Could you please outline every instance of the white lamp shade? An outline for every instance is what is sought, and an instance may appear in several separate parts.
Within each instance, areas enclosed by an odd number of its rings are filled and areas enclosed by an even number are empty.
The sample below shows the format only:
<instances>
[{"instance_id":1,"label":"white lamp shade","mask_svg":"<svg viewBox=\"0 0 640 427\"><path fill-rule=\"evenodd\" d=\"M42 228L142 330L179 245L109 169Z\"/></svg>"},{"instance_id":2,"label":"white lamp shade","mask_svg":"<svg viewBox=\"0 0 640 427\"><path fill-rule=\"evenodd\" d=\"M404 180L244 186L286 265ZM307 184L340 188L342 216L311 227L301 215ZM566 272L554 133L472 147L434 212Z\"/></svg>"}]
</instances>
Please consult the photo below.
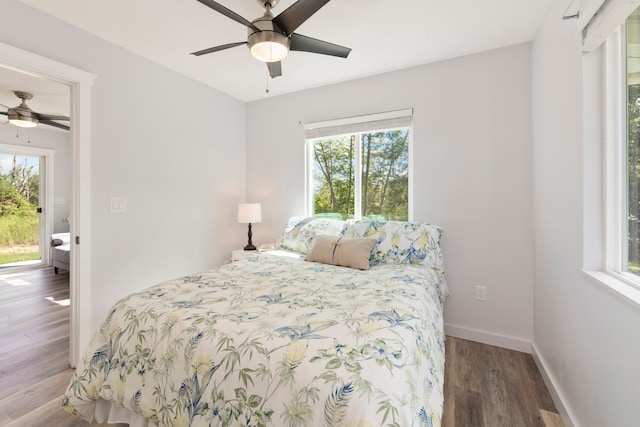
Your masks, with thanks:
<instances>
[{"instance_id":1,"label":"white lamp shade","mask_svg":"<svg viewBox=\"0 0 640 427\"><path fill-rule=\"evenodd\" d=\"M243 204L239 204L238 209L238 223L259 223L262 221L261 212L261 203L245 203Z\"/></svg>"}]
</instances>

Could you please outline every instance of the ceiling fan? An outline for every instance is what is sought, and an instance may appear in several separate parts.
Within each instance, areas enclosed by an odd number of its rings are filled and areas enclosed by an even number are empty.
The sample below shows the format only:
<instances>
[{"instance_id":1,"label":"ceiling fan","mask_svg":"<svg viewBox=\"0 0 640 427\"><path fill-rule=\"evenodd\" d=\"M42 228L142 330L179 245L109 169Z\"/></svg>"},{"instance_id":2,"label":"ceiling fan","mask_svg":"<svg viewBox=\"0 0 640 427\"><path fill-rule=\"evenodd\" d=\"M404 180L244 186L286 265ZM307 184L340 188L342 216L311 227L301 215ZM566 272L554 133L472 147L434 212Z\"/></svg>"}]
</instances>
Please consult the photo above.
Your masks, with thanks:
<instances>
[{"instance_id":1,"label":"ceiling fan","mask_svg":"<svg viewBox=\"0 0 640 427\"><path fill-rule=\"evenodd\" d=\"M26 127L28 128L37 126L40 123L66 130L70 130L70 126L59 123L53 120L64 121L70 121L70 118L66 116L38 113L32 110L26 103L26 101L32 99L33 95L31 93L20 91L14 91L14 94L23 101L19 106L11 108L3 104L0 105L8 109L6 112L0 111L0 114L8 116L8 122L19 127Z\"/></svg>"},{"instance_id":2,"label":"ceiling fan","mask_svg":"<svg viewBox=\"0 0 640 427\"><path fill-rule=\"evenodd\" d=\"M302 51L339 57L347 58L352 49L302 35L294 32L295 30L330 0L299 0L274 18L270 11L280 0L257 0L266 10L263 16L258 18L251 22L227 8L212 0L196 0L201 3L248 28L248 37L247 41L226 44L194 52L192 54L198 56L242 45L248 45L253 56L257 59L266 62L270 76L274 78L282 75L281 60L291 51Z\"/></svg>"}]
</instances>

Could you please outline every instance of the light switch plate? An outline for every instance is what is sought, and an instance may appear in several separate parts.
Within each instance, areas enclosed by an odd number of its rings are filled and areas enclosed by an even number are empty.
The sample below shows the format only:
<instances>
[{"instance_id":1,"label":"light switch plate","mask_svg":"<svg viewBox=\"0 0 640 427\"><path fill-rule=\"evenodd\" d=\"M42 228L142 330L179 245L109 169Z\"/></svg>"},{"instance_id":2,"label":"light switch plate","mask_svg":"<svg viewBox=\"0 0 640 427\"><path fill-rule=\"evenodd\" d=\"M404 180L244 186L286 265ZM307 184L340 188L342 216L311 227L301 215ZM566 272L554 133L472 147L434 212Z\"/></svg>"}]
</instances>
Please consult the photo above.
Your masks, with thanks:
<instances>
[{"instance_id":1,"label":"light switch plate","mask_svg":"<svg viewBox=\"0 0 640 427\"><path fill-rule=\"evenodd\" d=\"M126 198L122 197L111 197L110 200L110 209L111 213L122 213L126 212Z\"/></svg>"}]
</instances>

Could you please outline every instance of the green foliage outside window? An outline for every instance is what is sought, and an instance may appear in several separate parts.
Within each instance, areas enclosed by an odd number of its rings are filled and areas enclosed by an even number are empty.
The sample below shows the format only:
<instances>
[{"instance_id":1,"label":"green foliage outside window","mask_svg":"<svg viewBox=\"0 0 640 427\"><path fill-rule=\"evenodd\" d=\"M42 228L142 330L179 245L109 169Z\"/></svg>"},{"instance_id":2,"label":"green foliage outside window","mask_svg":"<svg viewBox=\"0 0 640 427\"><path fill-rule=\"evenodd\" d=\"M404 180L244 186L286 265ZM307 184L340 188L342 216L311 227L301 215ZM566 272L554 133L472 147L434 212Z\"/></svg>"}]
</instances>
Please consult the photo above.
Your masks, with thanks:
<instances>
[{"instance_id":1,"label":"green foliage outside window","mask_svg":"<svg viewBox=\"0 0 640 427\"><path fill-rule=\"evenodd\" d=\"M639 222L640 214L640 102L640 84L633 84L628 86L628 105L627 109L628 119L627 164L627 193L628 249L628 271L638 274L640 271L640 226Z\"/></svg>"},{"instance_id":2,"label":"green foliage outside window","mask_svg":"<svg viewBox=\"0 0 640 427\"><path fill-rule=\"evenodd\" d=\"M12 168L6 174L0 173L0 264L37 259L39 258L39 251L37 247L39 239L39 219L37 211L39 192L38 184L39 180L38 173L34 173L33 167L27 167L17 162L14 155Z\"/></svg>"},{"instance_id":3,"label":"green foliage outside window","mask_svg":"<svg viewBox=\"0 0 640 427\"><path fill-rule=\"evenodd\" d=\"M355 213L356 193L357 153L361 156L360 172L361 192L361 216L366 219L391 220L408 220L408 163L409 129L402 129L390 131L316 139L313 143L313 215L344 219L353 218Z\"/></svg>"}]
</instances>

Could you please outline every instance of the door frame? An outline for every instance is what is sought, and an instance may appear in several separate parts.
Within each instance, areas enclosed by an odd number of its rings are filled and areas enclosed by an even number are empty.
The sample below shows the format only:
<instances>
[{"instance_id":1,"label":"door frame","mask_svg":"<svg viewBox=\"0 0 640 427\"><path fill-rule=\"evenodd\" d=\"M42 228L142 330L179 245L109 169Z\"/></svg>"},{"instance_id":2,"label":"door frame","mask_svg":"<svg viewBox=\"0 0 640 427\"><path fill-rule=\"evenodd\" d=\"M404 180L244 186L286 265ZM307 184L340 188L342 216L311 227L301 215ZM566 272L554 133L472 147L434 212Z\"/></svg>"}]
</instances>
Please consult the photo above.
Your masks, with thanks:
<instances>
[{"instance_id":1,"label":"door frame","mask_svg":"<svg viewBox=\"0 0 640 427\"><path fill-rule=\"evenodd\" d=\"M70 366L75 367L82 351L89 343L93 330L91 318L91 241L90 230L91 138L90 126L91 108L91 87L96 76L85 71L0 42L0 66L37 77L48 79L70 87L70 131L71 141L72 197L70 209L70 234L74 250L71 251L70 281Z\"/></svg>"},{"instance_id":2,"label":"door frame","mask_svg":"<svg viewBox=\"0 0 640 427\"><path fill-rule=\"evenodd\" d=\"M0 152L5 154L44 158L45 160L43 175L42 164L40 166L39 172L41 183L44 179L44 200L43 197L42 185L40 186L39 197L39 206L43 207L44 211L39 220L41 223L39 229L39 238L40 264L37 266L49 265L48 237L52 234L54 218L54 162L55 150L44 148L0 143Z\"/></svg>"}]
</instances>

